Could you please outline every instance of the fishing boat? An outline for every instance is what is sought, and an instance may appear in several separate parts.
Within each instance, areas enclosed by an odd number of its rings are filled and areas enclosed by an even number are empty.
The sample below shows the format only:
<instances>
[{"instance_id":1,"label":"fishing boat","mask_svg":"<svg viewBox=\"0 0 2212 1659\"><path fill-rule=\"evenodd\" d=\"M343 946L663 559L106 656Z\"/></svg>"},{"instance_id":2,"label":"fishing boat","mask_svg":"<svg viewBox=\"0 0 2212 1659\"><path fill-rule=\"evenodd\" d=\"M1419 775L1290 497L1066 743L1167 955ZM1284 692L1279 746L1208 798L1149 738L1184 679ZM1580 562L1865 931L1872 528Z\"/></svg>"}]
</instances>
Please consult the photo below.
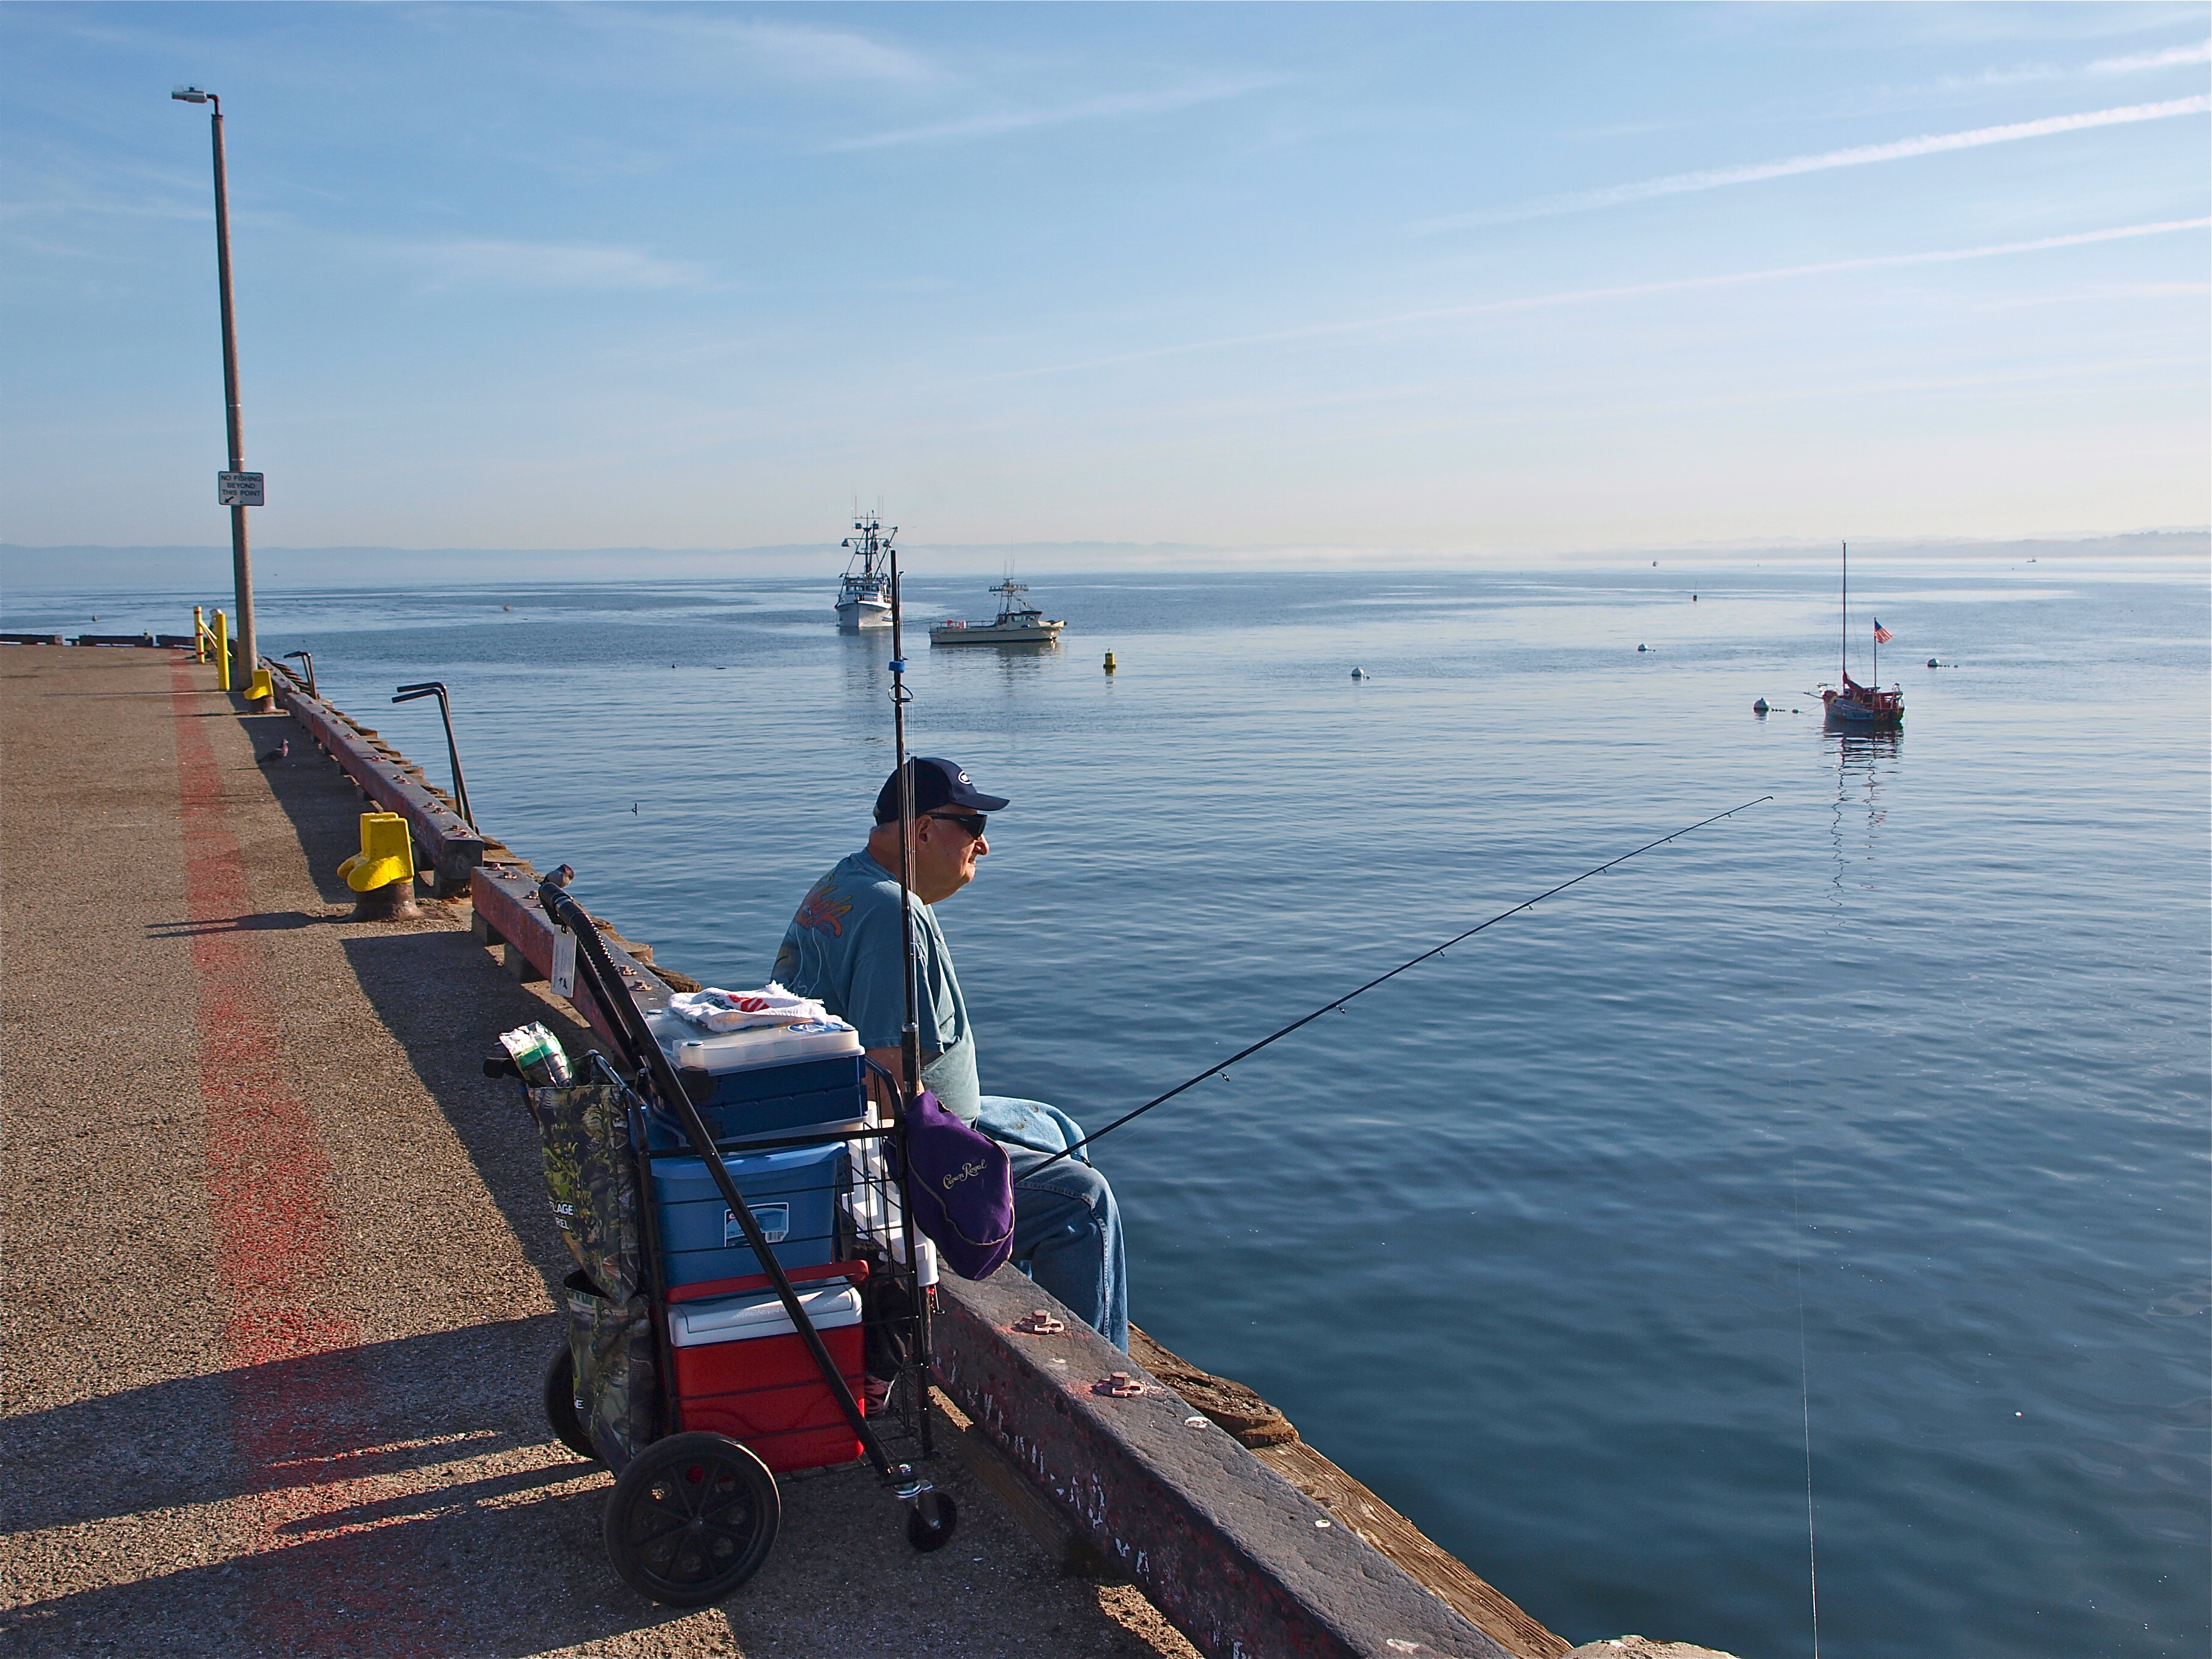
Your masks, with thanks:
<instances>
[{"instance_id":1,"label":"fishing boat","mask_svg":"<svg viewBox=\"0 0 2212 1659\"><path fill-rule=\"evenodd\" d=\"M1000 610L995 620L984 622L952 618L930 629L932 646L1055 643L1066 622L1046 618L1041 611L1021 597L1029 592L1026 585L1017 583L1009 577L988 592L1001 596Z\"/></svg>"},{"instance_id":2,"label":"fishing boat","mask_svg":"<svg viewBox=\"0 0 2212 1659\"><path fill-rule=\"evenodd\" d=\"M840 631L848 632L891 625L891 577L887 566L896 527L883 532L878 514L872 512L854 521L854 534L841 544L851 553L835 606Z\"/></svg>"},{"instance_id":3,"label":"fishing boat","mask_svg":"<svg viewBox=\"0 0 2212 1659\"><path fill-rule=\"evenodd\" d=\"M1900 685L1884 691L1878 687L1879 647L1892 636L1875 618L1872 633L1875 685L1863 685L1853 680L1848 671L1848 544L1843 544L1841 688L1823 685L1820 690L1827 725L1849 730L1865 731L1901 727L1905 711Z\"/></svg>"}]
</instances>

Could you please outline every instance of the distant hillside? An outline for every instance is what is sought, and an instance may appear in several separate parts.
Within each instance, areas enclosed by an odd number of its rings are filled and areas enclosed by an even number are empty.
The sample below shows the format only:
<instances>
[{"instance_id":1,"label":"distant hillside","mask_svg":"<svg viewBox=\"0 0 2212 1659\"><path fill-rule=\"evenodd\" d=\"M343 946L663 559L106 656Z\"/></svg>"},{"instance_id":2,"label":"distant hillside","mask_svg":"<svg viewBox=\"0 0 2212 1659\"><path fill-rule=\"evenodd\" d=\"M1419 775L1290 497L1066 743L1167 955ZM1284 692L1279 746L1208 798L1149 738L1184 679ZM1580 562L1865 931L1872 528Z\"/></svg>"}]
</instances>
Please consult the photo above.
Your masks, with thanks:
<instances>
[{"instance_id":1,"label":"distant hillside","mask_svg":"<svg viewBox=\"0 0 2212 1659\"><path fill-rule=\"evenodd\" d=\"M915 544L902 554L909 569L931 575L994 574L1009 568L1027 575L1139 570L1497 568L1660 562L1686 566L1814 562L1833 557L1835 544L1797 542L1546 553L1442 548L1218 547L1191 544L1073 542L981 545ZM684 580L733 576L828 580L842 570L846 555L833 544L789 544L725 550L626 548L574 550L263 547L254 550L256 586L268 591L380 585ZM0 542L0 597L9 592L222 592L231 583L228 546L29 546ZM2184 561L2212 559L2212 532L2163 529L2103 537L1979 542L1948 539L1853 541L1853 555L1873 560L1949 562L2060 557Z\"/></svg>"}]
</instances>

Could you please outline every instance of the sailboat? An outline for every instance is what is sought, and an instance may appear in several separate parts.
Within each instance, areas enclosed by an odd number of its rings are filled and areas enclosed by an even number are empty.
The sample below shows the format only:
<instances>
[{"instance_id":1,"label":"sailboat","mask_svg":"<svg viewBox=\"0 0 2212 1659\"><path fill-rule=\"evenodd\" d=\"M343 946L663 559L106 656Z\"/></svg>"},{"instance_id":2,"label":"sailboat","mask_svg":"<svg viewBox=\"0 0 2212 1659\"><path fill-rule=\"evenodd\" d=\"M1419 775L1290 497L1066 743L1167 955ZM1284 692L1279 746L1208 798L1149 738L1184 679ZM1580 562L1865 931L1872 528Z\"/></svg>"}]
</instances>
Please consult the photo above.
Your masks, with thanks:
<instances>
[{"instance_id":1,"label":"sailboat","mask_svg":"<svg viewBox=\"0 0 2212 1659\"><path fill-rule=\"evenodd\" d=\"M855 536L847 538L842 545L852 553L835 605L840 631L848 632L891 625L890 556L896 526L887 532L881 529L878 514L872 512L854 521Z\"/></svg>"},{"instance_id":2,"label":"sailboat","mask_svg":"<svg viewBox=\"0 0 2212 1659\"><path fill-rule=\"evenodd\" d=\"M1824 685L1820 691L1829 726L1863 731L1901 727L1905 710L1900 686L1885 691L1878 689L1879 645L1892 637L1875 618L1873 625L1874 685L1861 685L1851 678L1848 667L1848 543L1843 544L1843 617L1841 690Z\"/></svg>"}]
</instances>

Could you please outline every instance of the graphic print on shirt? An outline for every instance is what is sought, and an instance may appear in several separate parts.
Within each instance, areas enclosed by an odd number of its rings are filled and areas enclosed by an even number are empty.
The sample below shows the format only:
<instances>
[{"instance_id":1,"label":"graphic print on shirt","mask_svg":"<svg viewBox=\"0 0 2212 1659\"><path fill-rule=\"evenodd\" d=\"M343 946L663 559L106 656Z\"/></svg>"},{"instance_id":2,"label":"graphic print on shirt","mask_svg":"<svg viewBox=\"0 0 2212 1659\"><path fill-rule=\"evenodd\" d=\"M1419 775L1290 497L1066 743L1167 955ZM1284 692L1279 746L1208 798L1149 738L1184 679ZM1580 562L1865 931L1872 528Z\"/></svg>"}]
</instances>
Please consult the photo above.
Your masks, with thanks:
<instances>
[{"instance_id":1,"label":"graphic print on shirt","mask_svg":"<svg viewBox=\"0 0 2212 1659\"><path fill-rule=\"evenodd\" d=\"M797 926L835 937L842 937L842 920L853 911L853 901L844 898L832 885L832 878L826 877L811 889L795 913L794 921Z\"/></svg>"}]
</instances>

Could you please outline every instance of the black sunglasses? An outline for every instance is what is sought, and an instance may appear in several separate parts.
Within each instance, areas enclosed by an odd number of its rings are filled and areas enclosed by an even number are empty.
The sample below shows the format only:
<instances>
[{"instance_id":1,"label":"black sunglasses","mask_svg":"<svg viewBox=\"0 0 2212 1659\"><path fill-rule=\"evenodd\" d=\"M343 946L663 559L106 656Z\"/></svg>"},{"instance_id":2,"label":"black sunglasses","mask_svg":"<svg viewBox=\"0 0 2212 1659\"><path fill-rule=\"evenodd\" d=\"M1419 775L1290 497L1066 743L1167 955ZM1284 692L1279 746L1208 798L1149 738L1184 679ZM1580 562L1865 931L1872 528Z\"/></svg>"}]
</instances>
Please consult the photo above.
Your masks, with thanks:
<instances>
[{"instance_id":1,"label":"black sunglasses","mask_svg":"<svg viewBox=\"0 0 2212 1659\"><path fill-rule=\"evenodd\" d=\"M951 823L957 825L966 831L972 839L980 839L985 835L988 825L988 816L981 813L967 814L938 811L932 811L921 816Z\"/></svg>"}]
</instances>

